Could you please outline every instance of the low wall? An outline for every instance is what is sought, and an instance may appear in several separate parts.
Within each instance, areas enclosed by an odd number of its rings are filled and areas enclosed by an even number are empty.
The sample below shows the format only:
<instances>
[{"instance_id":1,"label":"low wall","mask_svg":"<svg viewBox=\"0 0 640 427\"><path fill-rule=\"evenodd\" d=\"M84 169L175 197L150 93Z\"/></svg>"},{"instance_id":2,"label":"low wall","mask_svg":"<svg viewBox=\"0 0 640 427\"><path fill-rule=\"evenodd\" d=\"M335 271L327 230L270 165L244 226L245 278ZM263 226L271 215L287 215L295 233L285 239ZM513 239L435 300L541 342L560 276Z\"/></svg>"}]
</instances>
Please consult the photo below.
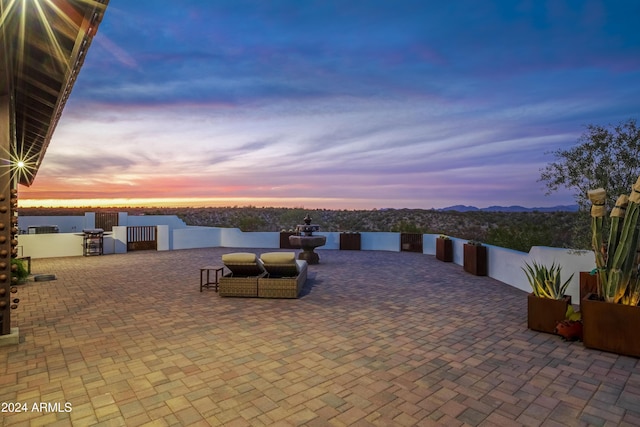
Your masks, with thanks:
<instances>
[{"instance_id":1,"label":"low wall","mask_svg":"<svg viewBox=\"0 0 640 427\"><path fill-rule=\"evenodd\" d=\"M400 250L400 233L382 232L366 232L361 234L361 250L375 250L399 252Z\"/></svg>"},{"instance_id":2,"label":"low wall","mask_svg":"<svg viewBox=\"0 0 640 427\"><path fill-rule=\"evenodd\" d=\"M221 242L220 246L234 248L279 248L279 233L271 232L248 232L246 233L236 228L221 228Z\"/></svg>"},{"instance_id":3,"label":"low wall","mask_svg":"<svg viewBox=\"0 0 640 427\"><path fill-rule=\"evenodd\" d=\"M566 249L543 247L533 247L529 253L520 252L487 244L487 268L488 276L527 292L532 290L522 269L525 264L534 261L548 265L554 262L562 266L562 275L565 281L573 274L567 293L572 296L573 304L579 304L579 272L591 270L596 267L592 251L578 251ZM169 225L154 224L151 216L145 218L129 217L127 222L139 225L158 225L158 250L171 250L216 247L241 248L280 248L279 232L243 232L236 228L196 227L181 227L177 221ZM83 256L83 236L75 233L19 235L18 240L22 255L37 258L76 256ZM396 252L400 251L400 233L384 232L362 232L361 237L361 250L391 251ZM126 253L126 226L114 227L113 234L104 237L104 254ZM320 232L315 234L327 236L327 243L316 250L339 250L340 232ZM453 263L463 266L463 247L467 240L451 238L453 242ZM435 255L437 234L424 234L423 239L423 254L431 256Z\"/></svg>"},{"instance_id":4,"label":"low wall","mask_svg":"<svg viewBox=\"0 0 640 427\"><path fill-rule=\"evenodd\" d=\"M340 249L340 232L317 232L316 235L322 235L326 237L326 244L317 250L326 249L331 249L335 250Z\"/></svg>"},{"instance_id":5,"label":"low wall","mask_svg":"<svg viewBox=\"0 0 640 427\"><path fill-rule=\"evenodd\" d=\"M84 256L84 241L83 236L73 233L51 233L49 234L23 234L17 236L19 250L18 254L21 256L28 256L33 259L74 256ZM115 253L115 242L113 237L108 235L103 238L103 254L111 254Z\"/></svg>"},{"instance_id":6,"label":"low wall","mask_svg":"<svg viewBox=\"0 0 640 427\"><path fill-rule=\"evenodd\" d=\"M218 247L222 246L221 241L221 235L223 229L215 227L190 227L186 228L173 230L173 249L184 249L201 248Z\"/></svg>"},{"instance_id":7,"label":"low wall","mask_svg":"<svg viewBox=\"0 0 640 427\"><path fill-rule=\"evenodd\" d=\"M529 293L532 289L522 268L527 263L531 264L533 261L550 266L554 262L562 267L562 281L567 280L573 274L566 293L572 297L573 304L579 304L580 291L579 280L579 272L584 271L590 271L595 268L595 261L593 252L584 250L580 251L576 250L538 246L532 247L529 253L523 252L491 245L485 245L487 249L487 272L488 276ZM458 265L463 266L464 262L464 244L468 241L463 239L451 238L453 242L453 262ZM434 234L424 234L423 239L423 252L428 255L435 255L435 242L438 236Z\"/></svg>"},{"instance_id":8,"label":"low wall","mask_svg":"<svg viewBox=\"0 0 640 427\"><path fill-rule=\"evenodd\" d=\"M524 291L530 292L531 288L522 269L526 262L530 262L530 255L527 253L505 248L489 245L487 245L487 272L489 276L495 279L508 284ZM461 247L460 251L464 250Z\"/></svg>"}]
</instances>

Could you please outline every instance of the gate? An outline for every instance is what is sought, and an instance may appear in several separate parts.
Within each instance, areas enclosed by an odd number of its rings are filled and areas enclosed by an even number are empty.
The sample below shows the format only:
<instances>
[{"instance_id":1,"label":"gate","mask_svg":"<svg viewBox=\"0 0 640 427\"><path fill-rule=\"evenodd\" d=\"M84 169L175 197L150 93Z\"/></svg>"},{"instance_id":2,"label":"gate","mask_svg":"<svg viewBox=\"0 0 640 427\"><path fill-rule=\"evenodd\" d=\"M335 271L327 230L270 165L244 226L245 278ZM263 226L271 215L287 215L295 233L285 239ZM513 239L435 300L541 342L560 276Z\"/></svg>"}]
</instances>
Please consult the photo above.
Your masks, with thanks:
<instances>
[{"instance_id":1,"label":"gate","mask_svg":"<svg viewBox=\"0 0 640 427\"><path fill-rule=\"evenodd\" d=\"M118 226L118 212L97 212L95 215L95 228L99 228L109 232L113 231L113 226Z\"/></svg>"},{"instance_id":2,"label":"gate","mask_svg":"<svg viewBox=\"0 0 640 427\"><path fill-rule=\"evenodd\" d=\"M423 251L423 235L414 233L401 233L401 251L417 252L422 253Z\"/></svg>"},{"instance_id":3,"label":"gate","mask_svg":"<svg viewBox=\"0 0 640 427\"><path fill-rule=\"evenodd\" d=\"M157 230L156 226L127 226L127 251L144 250L157 250Z\"/></svg>"}]
</instances>

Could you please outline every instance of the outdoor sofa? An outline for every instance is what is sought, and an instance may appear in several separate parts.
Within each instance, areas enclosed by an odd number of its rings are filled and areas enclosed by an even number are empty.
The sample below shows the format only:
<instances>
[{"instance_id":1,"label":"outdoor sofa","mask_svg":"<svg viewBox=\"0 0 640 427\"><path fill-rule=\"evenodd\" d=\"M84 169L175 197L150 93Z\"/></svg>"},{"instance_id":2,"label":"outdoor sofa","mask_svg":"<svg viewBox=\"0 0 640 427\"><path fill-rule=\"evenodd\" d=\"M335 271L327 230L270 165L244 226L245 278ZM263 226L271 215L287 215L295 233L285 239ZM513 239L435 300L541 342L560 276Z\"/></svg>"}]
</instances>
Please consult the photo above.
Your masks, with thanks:
<instances>
[{"instance_id":1,"label":"outdoor sofa","mask_svg":"<svg viewBox=\"0 0 640 427\"><path fill-rule=\"evenodd\" d=\"M307 262L304 260L297 260L294 252L270 252L261 254L260 259L268 275L258 278L258 296L265 298L297 298L302 290L307 278Z\"/></svg>"},{"instance_id":2,"label":"outdoor sofa","mask_svg":"<svg viewBox=\"0 0 640 427\"><path fill-rule=\"evenodd\" d=\"M222 255L222 262L229 272L221 277L219 283L219 295L225 297L233 296L238 297L287 298L298 298L307 278L307 262L303 260L297 260L294 252L271 252L261 254L259 259L254 253L237 252Z\"/></svg>"},{"instance_id":3,"label":"outdoor sofa","mask_svg":"<svg viewBox=\"0 0 640 427\"><path fill-rule=\"evenodd\" d=\"M237 253L222 254L222 261L224 265L230 272L223 275L219 281L218 291L220 296L251 297L258 297L258 279L264 277L267 273L255 254L251 253L237 252Z\"/></svg>"}]
</instances>

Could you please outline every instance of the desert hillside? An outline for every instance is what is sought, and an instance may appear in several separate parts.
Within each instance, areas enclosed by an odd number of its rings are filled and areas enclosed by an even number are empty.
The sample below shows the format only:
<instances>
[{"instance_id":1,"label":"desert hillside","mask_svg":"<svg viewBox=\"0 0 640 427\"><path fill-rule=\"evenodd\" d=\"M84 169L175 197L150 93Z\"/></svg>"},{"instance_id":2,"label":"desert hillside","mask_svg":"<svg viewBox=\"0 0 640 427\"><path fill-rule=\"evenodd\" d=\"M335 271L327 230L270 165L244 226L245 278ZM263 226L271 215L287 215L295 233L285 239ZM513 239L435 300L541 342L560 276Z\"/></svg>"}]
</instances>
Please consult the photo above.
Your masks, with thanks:
<instances>
[{"instance_id":1,"label":"desert hillside","mask_svg":"<svg viewBox=\"0 0 640 427\"><path fill-rule=\"evenodd\" d=\"M322 231L381 232L408 232L442 234L527 251L532 245L537 245L583 249L589 246L589 220L583 213L573 212L486 212L482 211L464 212L412 209L356 210L335 210L292 208L225 207L220 208L129 208L107 209L82 208L78 209L64 208L49 209L45 208L35 208L19 209L19 215L27 216L46 215L82 215L88 211L126 212L130 215L177 215L188 225L226 227L236 227L246 231L277 231L293 229L297 224L302 224L304 216L310 214L314 224L319 224Z\"/></svg>"}]
</instances>

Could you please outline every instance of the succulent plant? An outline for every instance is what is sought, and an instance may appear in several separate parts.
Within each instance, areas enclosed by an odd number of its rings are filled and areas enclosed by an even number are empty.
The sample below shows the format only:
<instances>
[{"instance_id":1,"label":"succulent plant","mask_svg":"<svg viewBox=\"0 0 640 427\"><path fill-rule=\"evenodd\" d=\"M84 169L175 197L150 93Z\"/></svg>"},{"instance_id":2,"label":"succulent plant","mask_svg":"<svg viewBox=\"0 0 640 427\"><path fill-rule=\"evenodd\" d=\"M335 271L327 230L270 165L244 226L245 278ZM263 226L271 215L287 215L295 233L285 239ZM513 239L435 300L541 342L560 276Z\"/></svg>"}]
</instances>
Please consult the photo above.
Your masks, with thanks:
<instances>
[{"instance_id":1,"label":"succulent plant","mask_svg":"<svg viewBox=\"0 0 640 427\"><path fill-rule=\"evenodd\" d=\"M573 273L563 284L561 280L561 266L554 262L550 267L540 264L533 260L531 264L525 263L525 267L521 267L525 273L532 288L533 294L538 297L554 299L560 299L564 298L565 292L573 276Z\"/></svg>"},{"instance_id":2,"label":"succulent plant","mask_svg":"<svg viewBox=\"0 0 640 427\"><path fill-rule=\"evenodd\" d=\"M554 262L550 267L540 264L533 260L531 264L526 263L522 270L524 270L534 295L541 298L562 299L566 290L573 277L573 273L563 284L560 278L562 267Z\"/></svg>"},{"instance_id":3,"label":"succulent plant","mask_svg":"<svg viewBox=\"0 0 640 427\"><path fill-rule=\"evenodd\" d=\"M640 176L634 185L630 196L623 195L619 196L610 215L609 240L605 245L603 238L604 219L606 214L605 202L607 193L602 188L589 191L588 196L592 203L591 216L592 248L594 252L599 282L598 293L605 301L630 305L637 305L640 300L640 284L638 270L637 252L639 248L639 239L638 220L640 213Z\"/></svg>"}]
</instances>

